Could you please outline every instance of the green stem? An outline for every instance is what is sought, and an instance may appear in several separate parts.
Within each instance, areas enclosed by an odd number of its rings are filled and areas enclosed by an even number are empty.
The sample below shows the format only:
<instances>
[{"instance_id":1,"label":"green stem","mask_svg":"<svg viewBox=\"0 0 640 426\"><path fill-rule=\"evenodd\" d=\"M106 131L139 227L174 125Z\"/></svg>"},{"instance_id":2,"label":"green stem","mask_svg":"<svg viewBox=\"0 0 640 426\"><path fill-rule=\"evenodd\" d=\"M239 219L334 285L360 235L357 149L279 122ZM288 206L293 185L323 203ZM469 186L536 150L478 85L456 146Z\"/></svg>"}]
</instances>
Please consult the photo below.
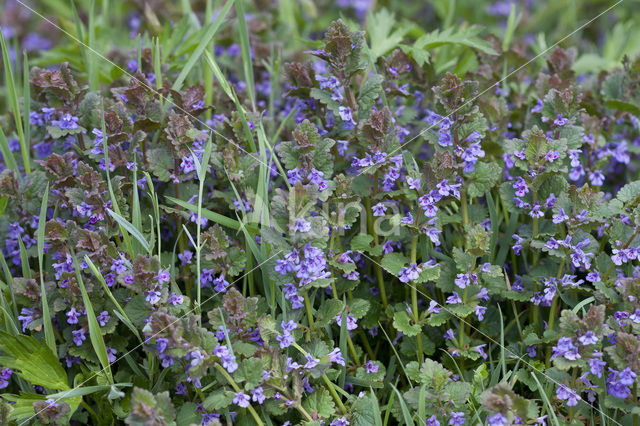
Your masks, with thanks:
<instances>
[{"instance_id":1,"label":"green stem","mask_svg":"<svg viewBox=\"0 0 640 426\"><path fill-rule=\"evenodd\" d=\"M380 294L384 310L386 310L388 303L381 266L380 265L380 258L376 258L374 264L374 268L380 291ZM373 225L373 219L370 202L368 198L365 201L365 208L367 212L367 227L369 232L373 237L374 244L378 245L378 237Z\"/></svg>"},{"instance_id":2,"label":"green stem","mask_svg":"<svg viewBox=\"0 0 640 426\"><path fill-rule=\"evenodd\" d=\"M339 407L343 414L348 413L340 398L334 388L335 385L329 380L325 372L322 376L323 380L327 386L335 401ZM293 342L292 345L295 348L305 356L309 354L302 348L302 347L295 342Z\"/></svg>"},{"instance_id":3,"label":"green stem","mask_svg":"<svg viewBox=\"0 0 640 426\"><path fill-rule=\"evenodd\" d=\"M554 325L556 314L558 308L559 298L557 294L553 299L549 314L548 325L547 329L552 330ZM563 272L565 263L565 259L563 259L556 275L556 278L559 279ZM548 369L550 365L551 347L552 346L548 346L547 349L546 365Z\"/></svg>"},{"instance_id":4,"label":"green stem","mask_svg":"<svg viewBox=\"0 0 640 426\"><path fill-rule=\"evenodd\" d=\"M306 310L309 325L309 329L307 334L306 337L306 341L309 342L311 341L311 330L314 326L313 316L310 303L307 292L305 290L304 295L304 302Z\"/></svg>"},{"instance_id":5,"label":"green stem","mask_svg":"<svg viewBox=\"0 0 640 426\"><path fill-rule=\"evenodd\" d=\"M417 294L417 289L416 284L411 285L412 309L415 323L419 325L418 299ZM416 263L417 255L417 243L418 237L413 235L411 242L411 263ZM418 351L417 355L418 359L418 362L422 362L423 350L422 345L422 341L421 336L422 332L420 331L417 335L417 347Z\"/></svg>"},{"instance_id":6,"label":"green stem","mask_svg":"<svg viewBox=\"0 0 640 426\"><path fill-rule=\"evenodd\" d=\"M634 401L635 399L638 404L637 398L638 390L638 383L636 380L633 385L632 396L633 394L633 399ZM633 417L633 426L638 426L639 422L639 416L637 412L634 412Z\"/></svg>"},{"instance_id":7,"label":"green stem","mask_svg":"<svg viewBox=\"0 0 640 426\"><path fill-rule=\"evenodd\" d=\"M469 224L468 209L468 204L466 191L466 187L462 186L460 193L460 197L461 211L463 223L465 226Z\"/></svg>"},{"instance_id":8,"label":"green stem","mask_svg":"<svg viewBox=\"0 0 640 426\"><path fill-rule=\"evenodd\" d=\"M343 414L346 414L347 412L346 408L334 388L334 384L330 382L330 381L326 375L327 374L323 374L322 378L327 386L335 402L336 402L340 409Z\"/></svg>"}]
</instances>

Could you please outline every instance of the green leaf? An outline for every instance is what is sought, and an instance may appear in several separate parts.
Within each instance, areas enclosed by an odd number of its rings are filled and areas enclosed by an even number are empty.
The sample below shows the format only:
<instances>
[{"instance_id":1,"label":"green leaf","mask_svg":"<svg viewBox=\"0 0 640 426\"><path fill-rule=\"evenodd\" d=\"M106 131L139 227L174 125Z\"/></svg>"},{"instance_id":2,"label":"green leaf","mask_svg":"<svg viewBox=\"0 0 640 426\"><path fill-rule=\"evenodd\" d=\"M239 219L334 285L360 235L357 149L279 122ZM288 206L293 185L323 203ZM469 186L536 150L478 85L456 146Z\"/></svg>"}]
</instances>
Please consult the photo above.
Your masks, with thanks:
<instances>
[{"instance_id":1,"label":"green leaf","mask_svg":"<svg viewBox=\"0 0 640 426\"><path fill-rule=\"evenodd\" d=\"M357 319L364 317L368 311L371 305L369 301L363 299L355 298L348 301L347 306L348 304L349 313L353 315Z\"/></svg>"},{"instance_id":2,"label":"green leaf","mask_svg":"<svg viewBox=\"0 0 640 426\"><path fill-rule=\"evenodd\" d=\"M351 249L355 251L364 252L368 252L371 248L371 244L373 241L373 236L363 233L357 235L351 239Z\"/></svg>"},{"instance_id":3,"label":"green leaf","mask_svg":"<svg viewBox=\"0 0 640 426\"><path fill-rule=\"evenodd\" d=\"M498 164L494 163L478 162L476 166L475 170L468 175L472 180L467 189L468 197L479 197L483 195L497 184L500 179L502 173L502 169Z\"/></svg>"},{"instance_id":4,"label":"green leaf","mask_svg":"<svg viewBox=\"0 0 640 426\"><path fill-rule=\"evenodd\" d=\"M404 423L408 426L415 426L415 424L408 408L404 399L402 395L398 390L392 383L391 385L395 393L397 394L403 417Z\"/></svg>"},{"instance_id":5,"label":"green leaf","mask_svg":"<svg viewBox=\"0 0 640 426\"><path fill-rule=\"evenodd\" d=\"M367 18L367 32L371 41L370 46L370 50L372 62L376 62L377 58L385 54L396 47L402 41L403 37L408 31L409 27L405 25L400 26L394 30L393 29L396 24L395 15L393 12L389 12L386 8L382 8L379 12L370 14Z\"/></svg>"},{"instance_id":6,"label":"green leaf","mask_svg":"<svg viewBox=\"0 0 640 426\"><path fill-rule=\"evenodd\" d=\"M361 111L367 115L368 115L377 98L378 98L382 90L382 84L384 80L383 76L378 74L374 74L367 79L360 89L357 100Z\"/></svg>"},{"instance_id":7,"label":"green leaf","mask_svg":"<svg viewBox=\"0 0 640 426\"><path fill-rule=\"evenodd\" d=\"M626 184L617 192L616 198L622 202L625 203L639 196L640 194L640 180Z\"/></svg>"},{"instance_id":8,"label":"green leaf","mask_svg":"<svg viewBox=\"0 0 640 426\"><path fill-rule=\"evenodd\" d=\"M325 388L318 389L305 399L302 404L303 408L315 418L328 418L335 413L335 405L331 396Z\"/></svg>"},{"instance_id":9,"label":"green leaf","mask_svg":"<svg viewBox=\"0 0 640 426\"><path fill-rule=\"evenodd\" d=\"M0 365L6 368L10 368L16 371L21 377L35 385L40 385L46 388L61 390L68 390L70 387L67 382L67 374L60 364L58 359L48 346L42 344L33 337L25 335L20 335L14 336L4 331L0 331L0 349L5 356L0 356Z\"/></svg>"},{"instance_id":10,"label":"green leaf","mask_svg":"<svg viewBox=\"0 0 640 426\"><path fill-rule=\"evenodd\" d=\"M320 308L316 313L315 323L316 327L326 325L335 320L336 316L338 316L343 310L345 305L341 300L335 299L329 299L324 301ZM262 327L260 327L261 333L262 331Z\"/></svg>"},{"instance_id":11,"label":"green leaf","mask_svg":"<svg viewBox=\"0 0 640 426\"><path fill-rule=\"evenodd\" d=\"M394 313L393 321L393 325L397 330L410 337L417 336L421 331L420 325L416 324L411 324L411 319L406 311L402 310Z\"/></svg>"},{"instance_id":12,"label":"green leaf","mask_svg":"<svg viewBox=\"0 0 640 426\"><path fill-rule=\"evenodd\" d=\"M217 390L212 393L205 399L203 403L203 407L208 411L218 411L225 408L231 404L234 397L233 392L225 390Z\"/></svg>"},{"instance_id":13,"label":"green leaf","mask_svg":"<svg viewBox=\"0 0 640 426\"><path fill-rule=\"evenodd\" d=\"M421 52L426 53L426 51L445 45L456 45L468 47L482 52L489 55L498 55L491 47L489 42L476 36L482 31L480 27L473 27L456 31L453 26L441 32L437 30L419 37L415 42L413 46L409 48L402 46L403 52L408 53ZM418 58L414 57L419 65L423 65L418 62ZM420 60L424 60L424 56L420 56Z\"/></svg>"},{"instance_id":14,"label":"green leaf","mask_svg":"<svg viewBox=\"0 0 640 426\"><path fill-rule=\"evenodd\" d=\"M610 99L603 104L607 107L621 111L630 113L636 116L640 116L640 108L636 105L629 102L618 100Z\"/></svg>"},{"instance_id":15,"label":"green leaf","mask_svg":"<svg viewBox=\"0 0 640 426\"><path fill-rule=\"evenodd\" d=\"M402 268L409 263L409 259L405 255L400 253L393 252L387 254L382 258L381 262L381 266L386 270L394 275L398 275Z\"/></svg>"},{"instance_id":16,"label":"green leaf","mask_svg":"<svg viewBox=\"0 0 640 426\"><path fill-rule=\"evenodd\" d=\"M259 385L262 379L263 363L261 358L249 358L242 361L238 370L234 374L234 378L236 381L245 382L244 389L248 390L252 389Z\"/></svg>"},{"instance_id":17,"label":"green leaf","mask_svg":"<svg viewBox=\"0 0 640 426\"><path fill-rule=\"evenodd\" d=\"M381 414L377 399L372 390L371 392L360 398L357 398L352 407L352 416L349 423L353 426L382 426Z\"/></svg>"}]
</instances>

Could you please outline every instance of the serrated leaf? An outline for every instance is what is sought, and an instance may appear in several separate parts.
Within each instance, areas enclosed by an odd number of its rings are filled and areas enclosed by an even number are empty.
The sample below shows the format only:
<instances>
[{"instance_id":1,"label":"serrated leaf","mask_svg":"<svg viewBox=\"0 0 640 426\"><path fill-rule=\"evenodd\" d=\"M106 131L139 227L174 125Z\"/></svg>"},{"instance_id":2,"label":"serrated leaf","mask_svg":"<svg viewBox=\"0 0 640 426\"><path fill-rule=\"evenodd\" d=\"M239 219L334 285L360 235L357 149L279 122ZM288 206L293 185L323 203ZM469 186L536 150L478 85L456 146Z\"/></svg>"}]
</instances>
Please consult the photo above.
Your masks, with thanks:
<instances>
[{"instance_id":1,"label":"serrated leaf","mask_svg":"<svg viewBox=\"0 0 640 426\"><path fill-rule=\"evenodd\" d=\"M478 162L475 169L469 176L472 180L467 189L468 197L479 197L483 195L497 184L502 174L502 169L498 164L494 163Z\"/></svg>"},{"instance_id":2,"label":"serrated leaf","mask_svg":"<svg viewBox=\"0 0 640 426\"><path fill-rule=\"evenodd\" d=\"M392 252L387 254L381 259L381 265L385 270L397 276L401 269L409 263L409 260L404 254Z\"/></svg>"},{"instance_id":3,"label":"serrated leaf","mask_svg":"<svg viewBox=\"0 0 640 426\"><path fill-rule=\"evenodd\" d=\"M315 418L328 418L335 413L335 405L331 396L325 388L318 389L305 399L302 404L303 408Z\"/></svg>"},{"instance_id":4,"label":"serrated leaf","mask_svg":"<svg viewBox=\"0 0 640 426\"><path fill-rule=\"evenodd\" d=\"M397 330L401 332L405 335L410 337L417 336L421 331L420 325L411 323L411 319L406 311L399 311L395 313L393 319L393 325Z\"/></svg>"},{"instance_id":5,"label":"serrated leaf","mask_svg":"<svg viewBox=\"0 0 640 426\"><path fill-rule=\"evenodd\" d=\"M379 57L385 54L397 46L401 42L403 37L408 32L409 28L405 26L401 26L393 30L396 25L395 14L383 8L379 12L370 14L367 19L367 24L368 34L371 41L370 50L373 62Z\"/></svg>"}]
</instances>

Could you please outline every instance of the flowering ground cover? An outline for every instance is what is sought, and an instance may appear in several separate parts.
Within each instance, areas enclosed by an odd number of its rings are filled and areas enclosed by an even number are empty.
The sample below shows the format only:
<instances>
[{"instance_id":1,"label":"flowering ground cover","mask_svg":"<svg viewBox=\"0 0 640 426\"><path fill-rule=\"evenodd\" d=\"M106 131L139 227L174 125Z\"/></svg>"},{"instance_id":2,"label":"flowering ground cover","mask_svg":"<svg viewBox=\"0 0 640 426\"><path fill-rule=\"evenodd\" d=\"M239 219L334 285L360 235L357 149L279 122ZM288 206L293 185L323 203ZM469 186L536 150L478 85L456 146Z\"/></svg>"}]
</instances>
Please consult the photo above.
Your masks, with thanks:
<instances>
[{"instance_id":1,"label":"flowering ground cover","mask_svg":"<svg viewBox=\"0 0 640 426\"><path fill-rule=\"evenodd\" d=\"M638 425L640 416L640 28L636 2L435 0L427 2L277 0L123 1L5 0L1 6L2 81L0 103L0 424L259 425Z\"/></svg>"}]
</instances>

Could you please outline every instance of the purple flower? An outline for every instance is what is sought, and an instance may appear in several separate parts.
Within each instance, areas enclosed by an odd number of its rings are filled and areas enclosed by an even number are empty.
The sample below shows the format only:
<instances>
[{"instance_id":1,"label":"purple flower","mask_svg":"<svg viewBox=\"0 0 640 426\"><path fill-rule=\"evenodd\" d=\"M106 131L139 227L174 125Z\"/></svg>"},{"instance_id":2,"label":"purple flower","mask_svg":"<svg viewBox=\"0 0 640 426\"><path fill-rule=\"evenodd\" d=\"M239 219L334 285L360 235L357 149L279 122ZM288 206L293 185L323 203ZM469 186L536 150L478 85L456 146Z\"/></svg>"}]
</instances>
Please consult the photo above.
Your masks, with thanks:
<instances>
[{"instance_id":1,"label":"purple flower","mask_svg":"<svg viewBox=\"0 0 640 426\"><path fill-rule=\"evenodd\" d=\"M343 415L343 417L336 419L333 420L330 424L330 426L347 426L350 424L348 420Z\"/></svg>"},{"instance_id":2,"label":"purple flower","mask_svg":"<svg viewBox=\"0 0 640 426\"><path fill-rule=\"evenodd\" d=\"M418 267L416 263L410 263L409 267L403 267L399 273L398 277L400 281L406 283L410 281L418 279L419 276L422 271L421 267Z\"/></svg>"},{"instance_id":3,"label":"purple flower","mask_svg":"<svg viewBox=\"0 0 640 426\"><path fill-rule=\"evenodd\" d=\"M106 346L107 357L109 362L112 363L116 361L118 357L114 356L117 354L117 350L113 348Z\"/></svg>"},{"instance_id":4,"label":"purple flower","mask_svg":"<svg viewBox=\"0 0 640 426\"><path fill-rule=\"evenodd\" d=\"M545 160L546 160L551 163L555 161L555 160L559 158L559 152L557 151L549 150L545 156Z\"/></svg>"},{"instance_id":5,"label":"purple flower","mask_svg":"<svg viewBox=\"0 0 640 426\"><path fill-rule=\"evenodd\" d=\"M190 250L186 250L182 253L178 254L178 257L180 261L181 261L183 265L191 264L192 256L193 258L193 254Z\"/></svg>"},{"instance_id":6,"label":"purple flower","mask_svg":"<svg viewBox=\"0 0 640 426\"><path fill-rule=\"evenodd\" d=\"M351 109L348 107L341 106L338 108L338 112L340 117L345 123L345 128L349 129L353 129L355 127L356 123L353 118Z\"/></svg>"},{"instance_id":7,"label":"purple flower","mask_svg":"<svg viewBox=\"0 0 640 426\"><path fill-rule=\"evenodd\" d=\"M311 369L318 365L320 360L316 358L315 358L310 354L306 354L305 357L307 361L303 368L307 369Z\"/></svg>"},{"instance_id":8,"label":"purple flower","mask_svg":"<svg viewBox=\"0 0 640 426\"><path fill-rule=\"evenodd\" d=\"M230 352L226 345L219 345L214 349L213 354L219 358L227 372L232 373L238 369L238 365L236 361L236 357Z\"/></svg>"},{"instance_id":9,"label":"purple flower","mask_svg":"<svg viewBox=\"0 0 640 426\"><path fill-rule=\"evenodd\" d=\"M446 301L447 304L455 304L462 303L462 299L459 296L457 292L452 292L452 295L447 298Z\"/></svg>"},{"instance_id":10,"label":"purple flower","mask_svg":"<svg viewBox=\"0 0 640 426\"><path fill-rule=\"evenodd\" d=\"M84 329L81 329L77 330L72 330L73 340L76 345L77 346L81 346L84 340L85 341L86 340L85 331Z\"/></svg>"},{"instance_id":11,"label":"purple flower","mask_svg":"<svg viewBox=\"0 0 640 426\"><path fill-rule=\"evenodd\" d=\"M334 350L328 354L328 355L330 362L333 362L343 366L345 366L345 361L343 357L339 348L334 348Z\"/></svg>"},{"instance_id":12,"label":"purple flower","mask_svg":"<svg viewBox=\"0 0 640 426\"><path fill-rule=\"evenodd\" d=\"M585 334L578 337L578 341L583 345L586 346L590 345L595 344L599 341L598 340L597 336L592 332L594 331L588 330Z\"/></svg>"},{"instance_id":13,"label":"purple flower","mask_svg":"<svg viewBox=\"0 0 640 426\"><path fill-rule=\"evenodd\" d=\"M191 366L195 366L199 364L204 358L202 352L198 349L195 350L190 352L188 356L191 360L190 363Z\"/></svg>"},{"instance_id":14,"label":"purple flower","mask_svg":"<svg viewBox=\"0 0 640 426\"><path fill-rule=\"evenodd\" d=\"M293 232L298 232L305 233L310 231L311 229L311 224L310 222L305 220L305 219L300 218L298 219L297 219L295 224L293 228Z\"/></svg>"},{"instance_id":15,"label":"purple flower","mask_svg":"<svg viewBox=\"0 0 640 426\"><path fill-rule=\"evenodd\" d=\"M4 389L4 388L8 387L10 378L11 378L12 374L13 373L11 369L7 368L4 368L0 370L0 389Z\"/></svg>"},{"instance_id":16,"label":"purple flower","mask_svg":"<svg viewBox=\"0 0 640 426\"><path fill-rule=\"evenodd\" d=\"M509 424L509 422L507 418L500 413L498 413L493 416L489 417L486 418L488 425L493 426L505 426Z\"/></svg>"},{"instance_id":17,"label":"purple flower","mask_svg":"<svg viewBox=\"0 0 640 426\"><path fill-rule=\"evenodd\" d=\"M232 402L237 405L243 408L247 408L250 404L250 396L242 392L236 392Z\"/></svg>"},{"instance_id":18,"label":"purple flower","mask_svg":"<svg viewBox=\"0 0 640 426\"><path fill-rule=\"evenodd\" d=\"M440 426L440 423L435 415L430 416L432 417L426 418L425 423L426 426Z\"/></svg>"},{"instance_id":19,"label":"purple flower","mask_svg":"<svg viewBox=\"0 0 640 426\"><path fill-rule=\"evenodd\" d=\"M512 185L514 189L516 189L515 195L519 197L523 197L525 195L529 192L529 189L526 182L522 177L517 177L516 182Z\"/></svg>"},{"instance_id":20,"label":"purple flower","mask_svg":"<svg viewBox=\"0 0 640 426\"><path fill-rule=\"evenodd\" d=\"M563 126L569 121L560 114L557 114L557 116L555 120L554 119L554 124L557 126Z\"/></svg>"},{"instance_id":21,"label":"purple flower","mask_svg":"<svg viewBox=\"0 0 640 426\"><path fill-rule=\"evenodd\" d=\"M106 325L110 319L110 317L108 311L103 311L97 316L97 320L100 326L102 327Z\"/></svg>"},{"instance_id":22,"label":"purple flower","mask_svg":"<svg viewBox=\"0 0 640 426\"><path fill-rule=\"evenodd\" d=\"M62 114L61 120L54 120L50 123L54 126L60 127L62 129L76 129L79 127L77 123L79 118L68 113Z\"/></svg>"},{"instance_id":23,"label":"purple flower","mask_svg":"<svg viewBox=\"0 0 640 426\"><path fill-rule=\"evenodd\" d=\"M578 352L578 348L574 345L572 339L568 337L560 337L558 340L557 345L552 347L553 353L550 359L560 356L573 361L582 357Z\"/></svg>"},{"instance_id":24,"label":"purple flower","mask_svg":"<svg viewBox=\"0 0 640 426\"><path fill-rule=\"evenodd\" d=\"M260 385L250 391L252 395L252 401L257 402L261 405L265 400L266 398L263 393L263 389Z\"/></svg>"},{"instance_id":25,"label":"purple flower","mask_svg":"<svg viewBox=\"0 0 640 426\"><path fill-rule=\"evenodd\" d=\"M364 364L365 370L366 373L369 374L376 373L379 371L379 367L372 361L371 360Z\"/></svg>"},{"instance_id":26,"label":"purple flower","mask_svg":"<svg viewBox=\"0 0 640 426\"><path fill-rule=\"evenodd\" d=\"M357 328L357 323L355 317L352 316L354 315L348 314L347 317L347 322L346 327L348 331L349 331L353 330ZM336 318L336 322L338 326L342 326L342 315L337 315Z\"/></svg>"},{"instance_id":27,"label":"purple flower","mask_svg":"<svg viewBox=\"0 0 640 426\"><path fill-rule=\"evenodd\" d=\"M80 313L76 311L74 307L73 307L66 313L67 319L67 323L70 324L77 324Z\"/></svg>"},{"instance_id":28,"label":"purple flower","mask_svg":"<svg viewBox=\"0 0 640 426\"><path fill-rule=\"evenodd\" d=\"M168 302L175 306L181 305L184 301L184 297L181 295L177 295L176 293L172 293L168 300Z\"/></svg>"},{"instance_id":29,"label":"purple flower","mask_svg":"<svg viewBox=\"0 0 640 426\"><path fill-rule=\"evenodd\" d=\"M214 288L215 291L220 293L221 292L226 292L227 288L231 285L230 284L225 278L224 272L218 276L218 277L213 280Z\"/></svg>"},{"instance_id":30,"label":"purple flower","mask_svg":"<svg viewBox=\"0 0 640 426\"><path fill-rule=\"evenodd\" d=\"M449 424L451 426L460 426L464 424L465 422L465 416L464 412L452 412L450 417Z\"/></svg>"},{"instance_id":31,"label":"purple flower","mask_svg":"<svg viewBox=\"0 0 640 426\"><path fill-rule=\"evenodd\" d=\"M146 294L145 300L152 305L153 305L159 302L161 298L161 292L155 288L147 291L147 296Z\"/></svg>"},{"instance_id":32,"label":"purple flower","mask_svg":"<svg viewBox=\"0 0 640 426\"><path fill-rule=\"evenodd\" d=\"M373 215L374 216L384 216L387 209L387 207L382 203L378 203L372 207Z\"/></svg>"},{"instance_id":33,"label":"purple flower","mask_svg":"<svg viewBox=\"0 0 640 426\"><path fill-rule=\"evenodd\" d=\"M567 401L566 406L575 406L581 398L575 391L562 384L560 384L556 391L556 395L558 399Z\"/></svg>"}]
</instances>

